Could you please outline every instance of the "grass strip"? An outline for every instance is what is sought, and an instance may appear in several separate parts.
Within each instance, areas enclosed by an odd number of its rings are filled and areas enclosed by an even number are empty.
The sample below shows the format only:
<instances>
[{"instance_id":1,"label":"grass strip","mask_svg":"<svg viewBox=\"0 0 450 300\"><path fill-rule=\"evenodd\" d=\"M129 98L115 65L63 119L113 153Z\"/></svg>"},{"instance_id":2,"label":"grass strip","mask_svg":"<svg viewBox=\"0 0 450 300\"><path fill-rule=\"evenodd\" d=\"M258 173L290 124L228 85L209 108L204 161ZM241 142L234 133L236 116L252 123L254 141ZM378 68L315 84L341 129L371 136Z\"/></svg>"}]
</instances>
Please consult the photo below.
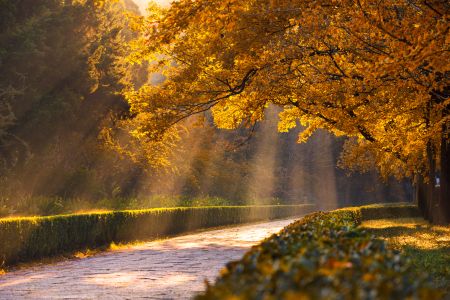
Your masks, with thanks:
<instances>
[{"instance_id":1,"label":"grass strip","mask_svg":"<svg viewBox=\"0 0 450 300\"><path fill-rule=\"evenodd\" d=\"M378 238L385 240L391 248L400 251L411 260L411 262L419 272L426 270L433 278L435 286L444 289L447 295L450 295L450 226L445 226L433 225L421 218L401 218L397 219L386 219L372 220L363 222L361 226L368 232L374 235Z\"/></svg>"}]
</instances>

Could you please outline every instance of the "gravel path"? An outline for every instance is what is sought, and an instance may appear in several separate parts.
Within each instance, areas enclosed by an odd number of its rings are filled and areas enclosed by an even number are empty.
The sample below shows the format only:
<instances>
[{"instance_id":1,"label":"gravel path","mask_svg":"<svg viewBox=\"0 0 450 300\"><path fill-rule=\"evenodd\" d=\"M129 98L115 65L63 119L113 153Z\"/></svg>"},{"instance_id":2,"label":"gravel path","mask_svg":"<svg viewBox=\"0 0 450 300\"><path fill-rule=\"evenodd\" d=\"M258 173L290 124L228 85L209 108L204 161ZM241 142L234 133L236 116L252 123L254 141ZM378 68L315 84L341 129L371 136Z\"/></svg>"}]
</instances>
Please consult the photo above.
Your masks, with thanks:
<instances>
[{"instance_id":1,"label":"gravel path","mask_svg":"<svg viewBox=\"0 0 450 300\"><path fill-rule=\"evenodd\" d=\"M64 261L53 265L39 266L8 273L0 277L0 299L133 299L137 298L156 299L187 299L204 289L204 280L213 281L227 261L239 259L250 247L266 237L279 231L294 220L282 220L202 232L177 237L165 240L145 243L126 249L107 252L88 258Z\"/></svg>"}]
</instances>

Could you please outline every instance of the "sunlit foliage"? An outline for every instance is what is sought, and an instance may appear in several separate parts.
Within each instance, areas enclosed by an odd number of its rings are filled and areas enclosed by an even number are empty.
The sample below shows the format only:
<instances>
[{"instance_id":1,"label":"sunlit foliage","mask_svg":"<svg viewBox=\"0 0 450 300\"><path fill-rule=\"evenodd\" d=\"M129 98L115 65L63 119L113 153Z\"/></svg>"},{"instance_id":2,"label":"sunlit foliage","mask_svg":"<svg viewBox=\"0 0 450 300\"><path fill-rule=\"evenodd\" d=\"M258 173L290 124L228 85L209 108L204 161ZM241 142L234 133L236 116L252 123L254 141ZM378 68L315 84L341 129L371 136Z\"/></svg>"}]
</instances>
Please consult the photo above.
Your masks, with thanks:
<instances>
[{"instance_id":1,"label":"sunlit foliage","mask_svg":"<svg viewBox=\"0 0 450 300\"><path fill-rule=\"evenodd\" d=\"M219 128L234 129L242 125L250 125L264 118L265 110L271 103L285 108L280 114L279 131L288 131L300 123L308 128L299 134L299 141L306 141L317 128L324 128L336 134L352 137L343 154L342 163L363 170L376 166L383 175L409 176L427 169L426 154L427 145L432 144L437 150L449 119L447 92L449 81L449 6L447 1L375 1L353 0L338 1L264 0L238 1L196 1L180 0L166 8L150 5L148 18L136 19L135 27L142 31L142 39L134 43L135 52L129 59L133 61L152 60L151 72L161 72L167 79L156 88L148 85L126 94L136 121L131 126L133 135L143 140L164 141L167 134L172 135L180 121L192 115L211 110L216 124Z\"/></svg>"}]
</instances>

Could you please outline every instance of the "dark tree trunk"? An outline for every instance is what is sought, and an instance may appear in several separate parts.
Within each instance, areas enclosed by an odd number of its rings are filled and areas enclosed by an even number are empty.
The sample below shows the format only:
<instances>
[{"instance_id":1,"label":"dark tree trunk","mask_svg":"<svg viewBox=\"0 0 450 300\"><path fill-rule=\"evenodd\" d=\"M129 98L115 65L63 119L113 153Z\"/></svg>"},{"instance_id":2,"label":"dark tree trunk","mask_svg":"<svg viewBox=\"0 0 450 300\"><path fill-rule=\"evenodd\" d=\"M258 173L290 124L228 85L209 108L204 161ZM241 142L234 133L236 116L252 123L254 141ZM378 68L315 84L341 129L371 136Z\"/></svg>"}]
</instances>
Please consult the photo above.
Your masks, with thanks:
<instances>
[{"instance_id":1,"label":"dark tree trunk","mask_svg":"<svg viewBox=\"0 0 450 300\"><path fill-rule=\"evenodd\" d=\"M432 215L434 183L434 170L433 147L431 141L428 141L426 147L427 174L419 174L419 180L417 188L417 192L418 198L419 208L424 218L432 223ZM425 115L424 115L426 123L426 128L429 128L430 124L430 113L433 100L433 95L427 105Z\"/></svg>"},{"instance_id":2,"label":"dark tree trunk","mask_svg":"<svg viewBox=\"0 0 450 300\"><path fill-rule=\"evenodd\" d=\"M450 156L449 133L450 125L448 121L442 126L441 141L441 146L440 151L429 141L427 146L428 180L424 180L423 176L419 175L416 186L416 199L418 206L424 217L426 219L433 223L446 224L450 224L450 184L449 180L450 174ZM431 95L431 100L428 105L425 117L427 129L430 124L429 118L432 105L441 103L450 96L450 87L448 86L442 91L434 91ZM450 114L450 106L447 105L442 112L442 119ZM439 182L436 179L437 171L440 173Z\"/></svg>"},{"instance_id":3,"label":"dark tree trunk","mask_svg":"<svg viewBox=\"0 0 450 300\"><path fill-rule=\"evenodd\" d=\"M426 178L420 174L416 175L415 190L415 200L422 215L425 219L433 223L439 222L442 217L439 209L440 201L439 202L440 194L439 190L436 186L436 161L432 145L430 141L427 146L427 156L428 170Z\"/></svg>"},{"instance_id":4,"label":"dark tree trunk","mask_svg":"<svg viewBox=\"0 0 450 300\"><path fill-rule=\"evenodd\" d=\"M429 142L427 146L427 150L428 168L429 166L428 175L428 179L426 183L426 202L427 206L428 220L433 223L437 221L438 217L438 211L437 207L438 203L437 198L438 193L436 193L436 166L435 153L433 145Z\"/></svg>"},{"instance_id":5,"label":"dark tree trunk","mask_svg":"<svg viewBox=\"0 0 450 300\"><path fill-rule=\"evenodd\" d=\"M442 125L441 141L440 158L440 183L439 204L438 208L439 212L439 217L436 223L443 224L450 224L450 143L449 139L450 131L450 122L448 121ZM439 92L440 99L439 103L443 103L442 102L450 97L450 86L448 86L441 92ZM442 112L442 118L444 119L450 115L450 105L447 104L444 108Z\"/></svg>"},{"instance_id":6,"label":"dark tree trunk","mask_svg":"<svg viewBox=\"0 0 450 300\"><path fill-rule=\"evenodd\" d=\"M441 171L440 184L440 194L439 209L440 215L437 223L444 224L450 224L450 161L450 143L448 137L450 129L450 124L448 123L443 125L443 129L441 145L440 162Z\"/></svg>"},{"instance_id":7,"label":"dark tree trunk","mask_svg":"<svg viewBox=\"0 0 450 300\"><path fill-rule=\"evenodd\" d=\"M427 195L426 191L427 189L426 184L422 175L418 174L416 177L414 185L415 185L415 202L417 203L419 210L421 213L424 219L428 220L429 218L428 206L427 201Z\"/></svg>"}]
</instances>

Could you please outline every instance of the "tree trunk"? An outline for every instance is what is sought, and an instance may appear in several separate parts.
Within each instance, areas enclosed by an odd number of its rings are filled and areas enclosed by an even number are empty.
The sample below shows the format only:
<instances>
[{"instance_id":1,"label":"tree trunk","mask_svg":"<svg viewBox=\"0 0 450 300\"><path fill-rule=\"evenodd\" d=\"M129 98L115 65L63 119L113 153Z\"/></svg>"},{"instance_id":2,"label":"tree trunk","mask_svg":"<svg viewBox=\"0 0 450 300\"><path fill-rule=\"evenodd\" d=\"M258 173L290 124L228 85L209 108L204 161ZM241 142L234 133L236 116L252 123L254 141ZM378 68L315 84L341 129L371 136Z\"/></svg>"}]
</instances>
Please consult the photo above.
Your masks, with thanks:
<instances>
[{"instance_id":1,"label":"tree trunk","mask_svg":"<svg viewBox=\"0 0 450 300\"><path fill-rule=\"evenodd\" d=\"M428 175L428 179L426 185L426 202L427 206L428 218L427 218L431 223L435 223L439 218L438 201L437 200L438 193L436 193L436 165L435 152L433 146L430 141L427 145L427 150L428 168L429 166Z\"/></svg>"},{"instance_id":2,"label":"tree trunk","mask_svg":"<svg viewBox=\"0 0 450 300\"><path fill-rule=\"evenodd\" d=\"M425 218L432 223L445 224L450 224L450 197L449 193L450 185L449 179L450 175L450 153L449 136L450 124L447 122L442 125L441 142L439 157L436 155L438 148L428 141L426 149L428 168L428 180L425 181L423 177L419 175L419 181L416 190L416 195L419 208ZM444 99L448 99L450 95L450 86L448 86L442 91L434 91L428 104L425 117L426 121L426 127L430 127L430 113L433 105L442 103ZM450 105L447 105L442 112L443 119L450 114ZM436 179L436 170L440 170L439 183Z\"/></svg>"},{"instance_id":3,"label":"tree trunk","mask_svg":"<svg viewBox=\"0 0 450 300\"><path fill-rule=\"evenodd\" d=\"M440 224L450 224L450 143L449 139L450 131L450 122L446 121L442 126L441 140L440 163L440 179L439 208L438 206L439 214L439 219L436 221ZM450 98L450 86L447 86L442 93L440 91L441 100ZM442 112L442 118L444 119L450 115L450 106L448 103L444 108Z\"/></svg>"},{"instance_id":4,"label":"tree trunk","mask_svg":"<svg viewBox=\"0 0 450 300\"><path fill-rule=\"evenodd\" d=\"M450 129L450 124L443 124L443 129L441 145L440 162L441 171L440 182L440 195L439 208L440 216L437 223L444 224L450 224L450 161L450 144L448 136Z\"/></svg>"},{"instance_id":5,"label":"tree trunk","mask_svg":"<svg viewBox=\"0 0 450 300\"><path fill-rule=\"evenodd\" d=\"M422 175L418 174L417 176L416 174L415 185L415 202L417 203L419 211L420 211L424 219L428 220L429 218L428 206L427 202L427 195L426 191L427 189L426 184Z\"/></svg>"}]
</instances>

